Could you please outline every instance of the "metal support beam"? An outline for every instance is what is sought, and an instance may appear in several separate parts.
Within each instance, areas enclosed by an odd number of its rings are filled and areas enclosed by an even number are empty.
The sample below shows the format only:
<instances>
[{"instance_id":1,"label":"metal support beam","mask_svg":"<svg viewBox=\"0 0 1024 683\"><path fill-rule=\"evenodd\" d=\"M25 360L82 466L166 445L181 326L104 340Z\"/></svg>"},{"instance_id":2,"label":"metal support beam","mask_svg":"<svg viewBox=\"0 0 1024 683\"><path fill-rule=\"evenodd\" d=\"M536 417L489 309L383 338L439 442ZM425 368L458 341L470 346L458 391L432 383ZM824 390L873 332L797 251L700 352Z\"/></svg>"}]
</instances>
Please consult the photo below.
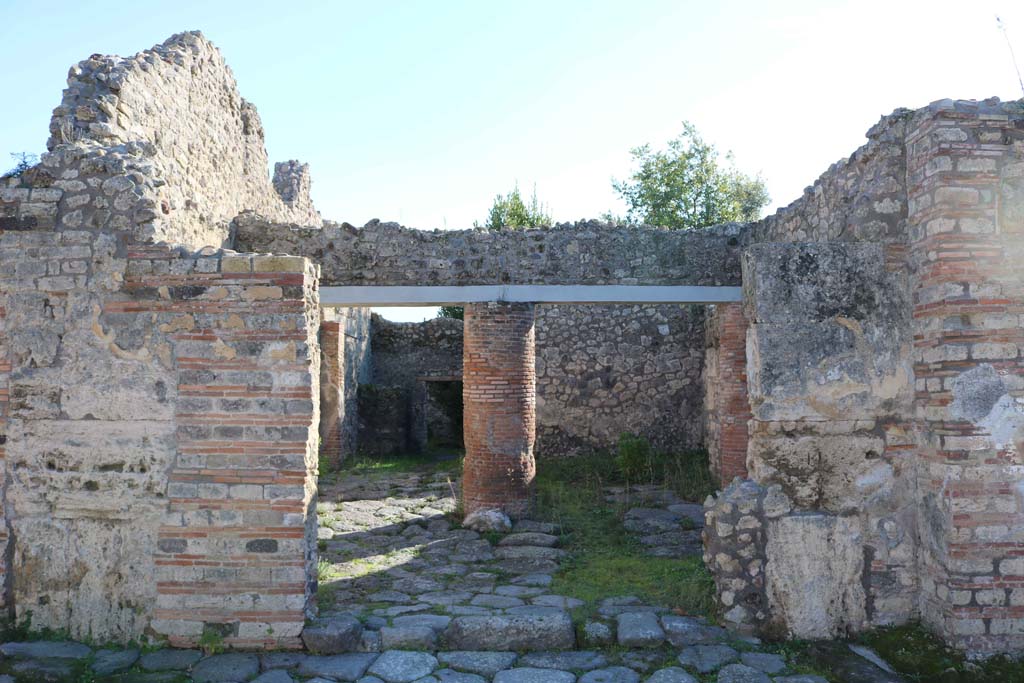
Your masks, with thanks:
<instances>
[{"instance_id":1,"label":"metal support beam","mask_svg":"<svg viewBox=\"0 0 1024 683\"><path fill-rule=\"evenodd\" d=\"M559 304L676 303L708 304L738 302L742 300L741 287L674 285L659 286L645 285L473 285L469 286L328 286L320 288L320 302L322 307L370 307L455 305L493 301L516 303Z\"/></svg>"}]
</instances>

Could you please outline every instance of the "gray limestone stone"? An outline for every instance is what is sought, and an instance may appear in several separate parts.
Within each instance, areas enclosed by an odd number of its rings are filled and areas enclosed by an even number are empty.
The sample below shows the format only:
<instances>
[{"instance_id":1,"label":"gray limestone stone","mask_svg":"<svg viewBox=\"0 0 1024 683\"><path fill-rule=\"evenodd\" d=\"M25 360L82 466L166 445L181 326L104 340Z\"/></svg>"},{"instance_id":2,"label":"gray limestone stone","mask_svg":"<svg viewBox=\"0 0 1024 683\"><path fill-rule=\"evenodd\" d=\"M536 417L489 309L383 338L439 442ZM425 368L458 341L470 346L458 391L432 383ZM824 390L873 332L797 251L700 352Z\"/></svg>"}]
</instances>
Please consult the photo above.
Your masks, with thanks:
<instances>
[{"instance_id":1,"label":"gray limestone stone","mask_svg":"<svg viewBox=\"0 0 1024 683\"><path fill-rule=\"evenodd\" d=\"M380 644L382 650L431 650L436 648L437 632L429 626L411 626L385 627L380 630Z\"/></svg>"},{"instance_id":2,"label":"gray limestone stone","mask_svg":"<svg viewBox=\"0 0 1024 683\"><path fill-rule=\"evenodd\" d=\"M745 665L768 674L778 674L784 672L786 668L786 662L783 656L775 654L756 652L745 652L740 655L741 662Z\"/></svg>"},{"instance_id":3,"label":"gray limestone stone","mask_svg":"<svg viewBox=\"0 0 1024 683\"><path fill-rule=\"evenodd\" d=\"M678 657L679 662L685 667L692 668L701 673L709 673L725 665L738 659L738 653L733 648L723 645L697 645L684 648Z\"/></svg>"},{"instance_id":4,"label":"gray limestone stone","mask_svg":"<svg viewBox=\"0 0 1024 683\"><path fill-rule=\"evenodd\" d=\"M256 675L259 671L259 660L256 654L229 653L211 656L203 659L193 667L191 674L195 683L243 683Z\"/></svg>"},{"instance_id":5,"label":"gray limestone stone","mask_svg":"<svg viewBox=\"0 0 1024 683\"><path fill-rule=\"evenodd\" d=\"M499 546L529 546L552 547L558 544L559 538L553 535L535 532L524 532L522 533L513 533L506 536L499 541Z\"/></svg>"},{"instance_id":6,"label":"gray limestone stone","mask_svg":"<svg viewBox=\"0 0 1024 683\"><path fill-rule=\"evenodd\" d=\"M525 667L557 669L586 671L606 666L608 662L607 658L601 653L593 651L570 651L568 652L541 652L524 654L520 659L519 664Z\"/></svg>"},{"instance_id":7,"label":"gray limestone stone","mask_svg":"<svg viewBox=\"0 0 1024 683\"><path fill-rule=\"evenodd\" d=\"M800 675L776 677L773 679L774 683L828 683L827 679L820 676L803 674L805 675Z\"/></svg>"},{"instance_id":8,"label":"gray limestone stone","mask_svg":"<svg viewBox=\"0 0 1024 683\"><path fill-rule=\"evenodd\" d=\"M470 602L471 605L495 608L508 608L522 606L525 604L522 599L515 597L503 595L485 594L477 594Z\"/></svg>"},{"instance_id":9,"label":"gray limestone stone","mask_svg":"<svg viewBox=\"0 0 1024 683\"><path fill-rule=\"evenodd\" d=\"M377 658L377 654L367 653L355 653L327 656L308 656L299 661L297 673L302 676L315 676L345 681L355 681L363 675L372 662Z\"/></svg>"},{"instance_id":10,"label":"gray limestone stone","mask_svg":"<svg viewBox=\"0 0 1024 683\"><path fill-rule=\"evenodd\" d=\"M464 616L455 618L444 633L449 648L463 650L506 650L529 651L560 649L572 649L575 645L575 634L571 618L564 611L552 614L522 615Z\"/></svg>"},{"instance_id":11,"label":"gray limestone stone","mask_svg":"<svg viewBox=\"0 0 1024 683\"><path fill-rule=\"evenodd\" d=\"M431 673L438 665L438 661L433 655L422 652L390 650L383 653L370 667L368 672L382 679L388 683L410 683Z\"/></svg>"},{"instance_id":12,"label":"gray limestone stone","mask_svg":"<svg viewBox=\"0 0 1024 683\"><path fill-rule=\"evenodd\" d=\"M91 648L83 644L73 642L51 641L32 641L28 642L10 642L0 645L0 653L7 657L24 658L77 659L82 659L89 656L92 652Z\"/></svg>"},{"instance_id":13,"label":"gray limestone stone","mask_svg":"<svg viewBox=\"0 0 1024 683\"><path fill-rule=\"evenodd\" d=\"M485 678L477 674L460 672L449 669L443 669L438 671L434 672L433 677L440 683L487 683Z\"/></svg>"},{"instance_id":14,"label":"gray limestone stone","mask_svg":"<svg viewBox=\"0 0 1024 683\"><path fill-rule=\"evenodd\" d=\"M620 666L615 666L606 668L594 670L586 673L580 676L578 683L639 683L640 679L640 675L631 669Z\"/></svg>"},{"instance_id":15,"label":"gray limestone stone","mask_svg":"<svg viewBox=\"0 0 1024 683\"><path fill-rule=\"evenodd\" d=\"M691 617L687 617L671 615L665 615L660 619L668 640L674 647L681 647L689 645L713 643L723 639L726 635L724 629L717 626L711 626Z\"/></svg>"},{"instance_id":16,"label":"gray limestone stone","mask_svg":"<svg viewBox=\"0 0 1024 683\"><path fill-rule=\"evenodd\" d=\"M451 617L443 615L429 614L421 614L417 615L412 615L396 617L391 624L396 627L418 627L425 626L433 629L437 631L443 631L451 621Z\"/></svg>"},{"instance_id":17,"label":"gray limestone stone","mask_svg":"<svg viewBox=\"0 0 1024 683\"><path fill-rule=\"evenodd\" d=\"M618 615L617 622L617 638L619 645L626 647L659 647L665 638L665 633L660 624L657 616L653 613L639 612L631 612Z\"/></svg>"},{"instance_id":18,"label":"gray limestone stone","mask_svg":"<svg viewBox=\"0 0 1024 683\"><path fill-rule=\"evenodd\" d=\"M336 654L355 651L359 649L363 627L359 620L349 615L340 615L334 617L317 620L303 629L302 634L303 643L310 652L317 654Z\"/></svg>"},{"instance_id":19,"label":"gray limestone stone","mask_svg":"<svg viewBox=\"0 0 1024 683\"><path fill-rule=\"evenodd\" d=\"M717 678L717 683L771 683L771 679L763 672L743 664L728 664L719 670Z\"/></svg>"},{"instance_id":20,"label":"gray limestone stone","mask_svg":"<svg viewBox=\"0 0 1024 683\"><path fill-rule=\"evenodd\" d=\"M615 638L614 630L607 623L599 621L587 621L583 629L583 637L587 646L602 646L611 644Z\"/></svg>"},{"instance_id":21,"label":"gray limestone stone","mask_svg":"<svg viewBox=\"0 0 1024 683\"><path fill-rule=\"evenodd\" d=\"M285 671L277 668L276 670L266 671L254 679L251 683L294 683L294 679Z\"/></svg>"},{"instance_id":22,"label":"gray limestone stone","mask_svg":"<svg viewBox=\"0 0 1024 683\"><path fill-rule=\"evenodd\" d=\"M97 652L91 666L93 672L100 676L104 676L123 671L133 666L138 659L140 654L138 649L130 649L126 650L101 650Z\"/></svg>"},{"instance_id":23,"label":"gray limestone stone","mask_svg":"<svg viewBox=\"0 0 1024 683\"><path fill-rule=\"evenodd\" d=\"M461 651L453 651L451 652L441 652L437 655L440 662L455 670L488 676L492 676L501 670L510 668L517 659L517 654L513 652Z\"/></svg>"},{"instance_id":24,"label":"gray limestone stone","mask_svg":"<svg viewBox=\"0 0 1024 683\"><path fill-rule=\"evenodd\" d=\"M149 671L187 670L202 658L202 653L198 650L172 649L163 649L141 655L139 659L139 665L142 670Z\"/></svg>"},{"instance_id":25,"label":"gray limestone stone","mask_svg":"<svg viewBox=\"0 0 1024 683\"><path fill-rule=\"evenodd\" d=\"M677 667L669 667L655 672L646 680L646 683L698 683L697 679L682 669Z\"/></svg>"},{"instance_id":26,"label":"gray limestone stone","mask_svg":"<svg viewBox=\"0 0 1024 683\"><path fill-rule=\"evenodd\" d=\"M526 668L516 668L499 672L493 679L493 683L576 683L576 677L573 673L548 669Z\"/></svg>"}]
</instances>

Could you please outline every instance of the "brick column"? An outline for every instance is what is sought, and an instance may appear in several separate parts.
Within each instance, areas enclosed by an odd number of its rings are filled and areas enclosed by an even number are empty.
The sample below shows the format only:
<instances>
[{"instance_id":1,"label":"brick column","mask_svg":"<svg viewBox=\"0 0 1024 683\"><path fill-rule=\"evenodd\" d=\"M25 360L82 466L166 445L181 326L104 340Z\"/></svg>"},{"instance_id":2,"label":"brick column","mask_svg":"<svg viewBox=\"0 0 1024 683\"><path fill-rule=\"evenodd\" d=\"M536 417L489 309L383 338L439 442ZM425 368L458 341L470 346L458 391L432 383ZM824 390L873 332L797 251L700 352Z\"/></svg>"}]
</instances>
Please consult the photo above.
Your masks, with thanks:
<instances>
[{"instance_id":1,"label":"brick column","mask_svg":"<svg viewBox=\"0 0 1024 683\"><path fill-rule=\"evenodd\" d=\"M709 345L705 378L707 413L707 442L712 472L724 486L737 477L747 477L746 462L750 422L752 418L748 394L746 358L746 338L748 323L741 303L715 305L707 320Z\"/></svg>"},{"instance_id":2,"label":"brick column","mask_svg":"<svg viewBox=\"0 0 1024 683\"><path fill-rule=\"evenodd\" d=\"M533 454L536 408L534 304L490 303L466 305L463 360L464 438L466 450L463 485L463 505L467 513L482 509L499 508L514 517L527 514L531 506L535 466Z\"/></svg>"},{"instance_id":3,"label":"brick column","mask_svg":"<svg viewBox=\"0 0 1024 683\"><path fill-rule=\"evenodd\" d=\"M952 645L978 653L1018 651L1024 646L1024 511L1020 497L1024 486L1024 370L1022 318L1024 314L1024 283L1020 273L1024 242L1024 134L1007 116L983 103L948 105L924 115L908 136L908 189L910 196L910 255L915 277L914 306L916 409L918 423L920 568L922 619Z\"/></svg>"},{"instance_id":4,"label":"brick column","mask_svg":"<svg viewBox=\"0 0 1024 683\"><path fill-rule=\"evenodd\" d=\"M338 321L322 321L320 328L320 341L322 357L321 374L321 410L319 430L320 438L319 456L321 461L335 466L340 465L343 458L341 414L344 400L344 334L343 323Z\"/></svg>"}]
</instances>

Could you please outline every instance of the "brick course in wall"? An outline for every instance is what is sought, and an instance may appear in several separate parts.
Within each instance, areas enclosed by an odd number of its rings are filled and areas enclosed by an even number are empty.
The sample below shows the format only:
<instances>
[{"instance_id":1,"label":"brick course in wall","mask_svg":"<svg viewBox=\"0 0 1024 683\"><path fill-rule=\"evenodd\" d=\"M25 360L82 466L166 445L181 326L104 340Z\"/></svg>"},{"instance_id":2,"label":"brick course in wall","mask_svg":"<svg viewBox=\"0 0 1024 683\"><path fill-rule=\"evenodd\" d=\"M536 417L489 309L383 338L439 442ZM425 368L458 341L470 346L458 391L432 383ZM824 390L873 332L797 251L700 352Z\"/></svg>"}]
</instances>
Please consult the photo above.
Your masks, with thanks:
<instances>
[{"instance_id":1,"label":"brick course in wall","mask_svg":"<svg viewBox=\"0 0 1024 683\"><path fill-rule=\"evenodd\" d=\"M492 303L468 304L465 309L463 378L465 455L463 482L463 504L466 513L493 508L501 509L514 518L522 516L531 510L535 469L533 448L535 436L535 341L533 304Z\"/></svg>"},{"instance_id":2,"label":"brick course in wall","mask_svg":"<svg viewBox=\"0 0 1024 683\"><path fill-rule=\"evenodd\" d=\"M706 445L709 452L711 471L724 487L735 478L747 476L747 464L748 432L751 416L747 385L746 337L748 325L741 303L711 306L707 321L707 359L705 365L705 397Z\"/></svg>"},{"instance_id":3,"label":"brick course in wall","mask_svg":"<svg viewBox=\"0 0 1024 683\"><path fill-rule=\"evenodd\" d=\"M908 175L910 191L910 260L915 273L914 344L918 431L922 596L922 618L949 642L972 651L1024 650L1024 509L1020 492L1024 484L1024 280L1020 277L1024 255L1024 132L1020 108L994 102L970 103L949 101L933 106L908 135Z\"/></svg>"},{"instance_id":4,"label":"brick course in wall","mask_svg":"<svg viewBox=\"0 0 1024 683\"><path fill-rule=\"evenodd\" d=\"M345 400L344 393L344 324L338 321L323 321L320 327L320 342L322 353L321 380L321 411L319 456L322 462L339 465L343 458L343 440L341 423Z\"/></svg>"},{"instance_id":5,"label":"brick course in wall","mask_svg":"<svg viewBox=\"0 0 1024 683\"><path fill-rule=\"evenodd\" d=\"M318 348L314 331L318 322L315 269L301 257L225 256L217 259L197 259L183 269L175 251L156 247L130 249L125 289L133 298L105 304L103 314L149 316L166 335L177 376L177 447L167 486L168 508L158 532L155 558L157 595L151 628L177 646L194 646L205 629L215 629L229 646L240 648L300 646L299 636L315 586L315 498Z\"/></svg>"}]
</instances>

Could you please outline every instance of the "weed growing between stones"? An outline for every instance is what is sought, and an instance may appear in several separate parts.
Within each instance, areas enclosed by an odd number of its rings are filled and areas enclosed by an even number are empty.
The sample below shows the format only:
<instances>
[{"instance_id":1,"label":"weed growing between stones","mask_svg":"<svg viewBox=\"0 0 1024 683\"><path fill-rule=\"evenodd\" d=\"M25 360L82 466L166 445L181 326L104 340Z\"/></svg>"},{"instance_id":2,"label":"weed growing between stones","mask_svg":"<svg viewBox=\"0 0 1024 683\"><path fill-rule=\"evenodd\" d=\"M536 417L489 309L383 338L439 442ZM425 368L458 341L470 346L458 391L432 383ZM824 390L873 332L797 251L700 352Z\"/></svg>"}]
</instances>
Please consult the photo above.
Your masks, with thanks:
<instances>
[{"instance_id":1,"label":"weed growing between stones","mask_svg":"<svg viewBox=\"0 0 1024 683\"><path fill-rule=\"evenodd\" d=\"M562 531L562 544L571 554L555 577L551 590L586 602L575 615L579 621L592 614L601 600L613 596L633 595L648 603L672 607L682 614L709 615L713 606L713 583L699 555L680 559L647 556L623 527L624 507L606 501L602 487L617 480L615 465L610 458L577 458L570 461L540 464L537 482L537 510L539 518L558 524Z\"/></svg>"},{"instance_id":2,"label":"weed growing between stones","mask_svg":"<svg viewBox=\"0 0 1024 683\"><path fill-rule=\"evenodd\" d=\"M924 683L986 683L998 681L1014 682L1024 680L1024 661L1011 659L1001 656L982 661L973 662L966 659L963 653L946 646L941 640L918 623L877 629L861 636L860 641L873 649L909 681Z\"/></svg>"}]
</instances>

